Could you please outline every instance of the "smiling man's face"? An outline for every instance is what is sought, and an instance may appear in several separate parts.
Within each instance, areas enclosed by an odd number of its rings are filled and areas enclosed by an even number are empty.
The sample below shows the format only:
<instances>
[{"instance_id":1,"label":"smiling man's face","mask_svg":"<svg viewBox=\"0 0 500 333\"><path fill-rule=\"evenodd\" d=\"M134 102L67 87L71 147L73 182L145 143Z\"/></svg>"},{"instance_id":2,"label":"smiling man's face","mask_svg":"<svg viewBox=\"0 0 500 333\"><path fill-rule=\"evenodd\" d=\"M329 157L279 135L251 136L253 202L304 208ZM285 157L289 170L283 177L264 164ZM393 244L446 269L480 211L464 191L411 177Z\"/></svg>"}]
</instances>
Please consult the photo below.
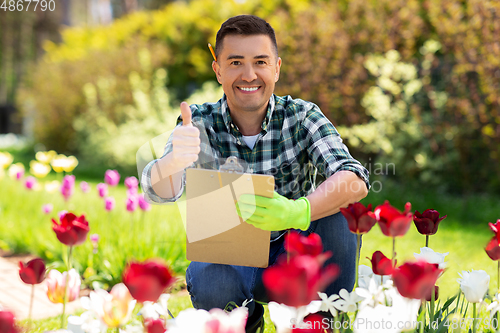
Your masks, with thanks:
<instances>
[{"instance_id":1,"label":"smiling man's face","mask_svg":"<svg viewBox=\"0 0 500 333\"><path fill-rule=\"evenodd\" d=\"M213 69L217 76L218 81L222 86L227 98L228 105L232 113L239 114L249 112L256 112L261 114L265 112L269 100L274 91L275 83L278 82L281 63L281 59L276 57L276 53L270 38L266 35L252 35L248 36L236 35L228 35L223 39L222 49L218 56L217 62L213 62Z\"/></svg>"}]
</instances>

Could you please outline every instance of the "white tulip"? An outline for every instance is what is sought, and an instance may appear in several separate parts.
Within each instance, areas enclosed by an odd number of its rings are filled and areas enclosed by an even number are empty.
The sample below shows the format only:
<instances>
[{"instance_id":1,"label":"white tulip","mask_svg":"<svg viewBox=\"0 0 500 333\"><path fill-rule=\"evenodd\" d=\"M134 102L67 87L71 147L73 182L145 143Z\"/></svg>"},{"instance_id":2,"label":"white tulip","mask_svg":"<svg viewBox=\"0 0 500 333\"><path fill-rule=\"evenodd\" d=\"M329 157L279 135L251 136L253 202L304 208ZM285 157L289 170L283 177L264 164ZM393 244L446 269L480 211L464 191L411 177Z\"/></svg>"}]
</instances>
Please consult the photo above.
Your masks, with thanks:
<instances>
[{"instance_id":1,"label":"white tulip","mask_svg":"<svg viewBox=\"0 0 500 333\"><path fill-rule=\"evenodd\" d=\"M440 269L443 269L446 265L444 261L446 256L450 253L449 252L443 253L438 253L428 247L422 247L424 248L420 248L420 254L418 254L414 253L414 257L418 260L423 260L431 264L438 264Z\"/></svg>"},{"instance_id":2,"label":"white tulip","mask_svg":"<svg viewBox=\"0 0 500 333\"><path fill-rule=\"evenodd\" d=\"M401 296L394 287L387 285L388 289L384 293L386 298L392 306L386 306L385 304L375 303L375 306L365 306L360 309L353 324L354 333L373 333L377 332L392 333L398 333L404 330L413 329L417 320L418 312L420 305L420 300L406 298Z\"/></svg>"},{"instance_id":3,"label":"white tulip","mask_svg":"<svg viewBox=\"0 0 500 333\"><path fill-rule=\"evenodd\" d=\"M460 285L461 289L464 294L467 301L473 303L477 303L481 302L484 296L488 289L489 285L490 277L485 271L481 270L472 270L471 272L463 271L461 275L459 272L461 279L457 279L457 281Z\"/></svg>"},{"instance_id":4,"label":"white tulip","mask_svg":"<svg viewBox=\"0 0 500 333\"><path fill-rule=\"evenodd\" d=\"M493 299L495 300L487 307L487 311L490 311L490 315L492 319L495 314L495 313L500 312L500 294L496 294Z\"/></svg>"}]
</instances>

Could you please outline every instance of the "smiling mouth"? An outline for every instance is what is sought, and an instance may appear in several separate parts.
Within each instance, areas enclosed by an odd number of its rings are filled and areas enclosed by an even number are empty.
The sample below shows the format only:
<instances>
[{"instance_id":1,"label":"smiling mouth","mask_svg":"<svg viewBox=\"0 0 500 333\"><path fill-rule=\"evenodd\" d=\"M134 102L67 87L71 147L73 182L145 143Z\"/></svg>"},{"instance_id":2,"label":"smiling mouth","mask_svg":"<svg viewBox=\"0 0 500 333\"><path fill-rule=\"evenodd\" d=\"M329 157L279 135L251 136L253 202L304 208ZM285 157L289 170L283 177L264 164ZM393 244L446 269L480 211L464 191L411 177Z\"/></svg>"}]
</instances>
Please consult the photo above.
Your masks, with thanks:
<instances>
[{"instance_id":1,"label":"smiling mouth","mask_svg":"<svg viewBox=\"0 0 500 333\"><path fill-rule=\"evenodd\" d=\"M260 86L256 86L258 87L237 87L240 91L245 92L254 92L258 90L259 88L260 90Z\"/></svg>"}]
</instances>

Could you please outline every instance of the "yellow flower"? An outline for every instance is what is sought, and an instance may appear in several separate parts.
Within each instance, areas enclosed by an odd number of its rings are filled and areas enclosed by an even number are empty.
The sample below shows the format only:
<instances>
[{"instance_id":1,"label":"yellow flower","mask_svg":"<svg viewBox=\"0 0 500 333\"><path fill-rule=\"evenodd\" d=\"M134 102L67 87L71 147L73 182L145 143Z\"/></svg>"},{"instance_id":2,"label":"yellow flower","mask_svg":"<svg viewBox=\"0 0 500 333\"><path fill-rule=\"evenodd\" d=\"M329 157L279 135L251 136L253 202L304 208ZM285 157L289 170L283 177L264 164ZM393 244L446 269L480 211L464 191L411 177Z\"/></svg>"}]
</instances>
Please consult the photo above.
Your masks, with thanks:
<instances>
[{"instance_id":1,"label":"yellow flower","mask_svg":"<svg viewBox=\"0 0 500 333\"><path fill-rule=\"evenodd\" d=\"M58 173L63 172L67 157L63 154L60 154L58 155L52 159L50 163L54 171Z\"/></svg>"},{"instance_id":2,"label":"yellow flower","mask_svg":"<svg viewBox=\"0 0 500 333\"><path fill-rule=\"evenodd\" d=\"M14 179L20 179L24 174L25 169L24 165L20 162L13 164L9 167L8 172L10 177Z\"/></svg>"},{"instance_id":3,"label":"yellow flower","mask_svg":"<svg viewBox=\"0 0 500 333\"><path fill-rule=\"evenodd\" d=\"M49 164L56 155L57 154L56 151L52 150L44 152L42 151L37 152L35 156L38 161L45 164Z\"/></svg>"},{"instance_id":4,"label":"yellow flower","mask_svg":"<svg viewBox=\"0 0 500 333\"><path fill-rule=\"evenodd\" d=\"M7 152L0 152L0 169L5 169L13 162L13 158L11 154Z\"/></svg>"},{"instance_id":5,"label":"yellow flower","mask_svg":"<svg viewBox=\"0 0 500 333\"><path fill-rule=\"evenodd\" d=\"M54 181L46 182L44 188L45 186L45 191L47 191L49 193L53 193L57 191L60 187L60 182L56 180L52 180Z\"/></svg>"},{"instance_id":6,"label":"yellow flower","mask_svg":"<svg viewBox=\"0 0 500 333\"><path fill-rule=\"evenodd\" d=\"M79 162L75 156L70 156L66 158L66 163L63 167L64 171L67 172L71 172L75 169Z\"/></svg>"},{"instance_id":7,"label":"yellow flower","mask_svg":"<svg viewBox=\"0 0 500 333\"><path fill-rule=\"evenodd\" d=\"M33 160L31 161L30 162L30 173L36 177L39 178L43 178L47 176L47 175L51 170L50 166L46 164L38 162L39 161Z\"/></svg>"}]
</instances>

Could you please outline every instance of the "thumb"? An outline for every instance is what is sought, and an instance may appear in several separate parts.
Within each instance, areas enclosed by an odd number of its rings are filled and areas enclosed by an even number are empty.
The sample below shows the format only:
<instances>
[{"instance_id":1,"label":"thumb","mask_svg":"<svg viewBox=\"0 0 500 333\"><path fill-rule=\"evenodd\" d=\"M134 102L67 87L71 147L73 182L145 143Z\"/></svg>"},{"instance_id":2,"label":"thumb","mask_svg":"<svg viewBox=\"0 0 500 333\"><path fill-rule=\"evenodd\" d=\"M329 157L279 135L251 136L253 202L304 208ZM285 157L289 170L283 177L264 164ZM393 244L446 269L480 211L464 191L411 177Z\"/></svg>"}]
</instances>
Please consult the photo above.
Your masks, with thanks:
<instances>
[{"instance_id":1,"label":"thumb","mask_svg":"<svg viewBox=\"0 0 500 333\"><path fill-rule=\"evenodd\" d=\"M181 110L181 114L183 123L183 126L192 126L191 119L192 121L192 115L191 110L188 104L189 103L183 102L180 105Z\"/></svg>"}]
</instances>

